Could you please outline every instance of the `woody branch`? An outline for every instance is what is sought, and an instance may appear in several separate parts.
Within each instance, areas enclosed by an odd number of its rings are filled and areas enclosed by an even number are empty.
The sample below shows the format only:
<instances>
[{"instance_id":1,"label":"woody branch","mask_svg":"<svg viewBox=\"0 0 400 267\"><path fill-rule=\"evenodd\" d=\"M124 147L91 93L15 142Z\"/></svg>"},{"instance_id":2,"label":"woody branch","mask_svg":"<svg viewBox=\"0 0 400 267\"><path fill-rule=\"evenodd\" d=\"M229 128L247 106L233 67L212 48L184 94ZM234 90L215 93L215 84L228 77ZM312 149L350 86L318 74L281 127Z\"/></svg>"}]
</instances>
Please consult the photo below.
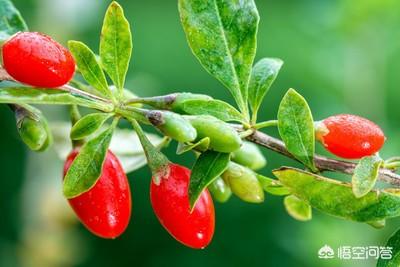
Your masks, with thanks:
<instances>
[{"instance_id":1,"label":"woody branch","mask_svg":"<svg viewBox=\"0 0 400 267\"><path fill-rule=\"evenodd\" d=\"M323 172L328 171L337 172L352 175L356 166L356 163L341 160L337 160L316 154L315 153L314 158L315 164L319 171ZM247 140L257 144L271 150L297 161L294 156L289 153L282 141L259 131L255 131L253 134L247 137ZM391 170L382 167L379 171L378 179L385 182L395 186L400 187L400 176Z\"/></svg>"}]
</instances>

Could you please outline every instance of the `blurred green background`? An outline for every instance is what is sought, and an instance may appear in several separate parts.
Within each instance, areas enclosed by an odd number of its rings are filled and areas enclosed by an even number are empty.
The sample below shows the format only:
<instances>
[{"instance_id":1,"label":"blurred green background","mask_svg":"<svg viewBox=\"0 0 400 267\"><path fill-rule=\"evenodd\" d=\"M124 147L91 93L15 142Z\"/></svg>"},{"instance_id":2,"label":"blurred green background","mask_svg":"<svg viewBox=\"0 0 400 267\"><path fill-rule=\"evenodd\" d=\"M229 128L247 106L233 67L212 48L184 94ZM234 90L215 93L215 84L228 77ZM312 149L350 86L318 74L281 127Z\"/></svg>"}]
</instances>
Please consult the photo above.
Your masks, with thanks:
<instances>
[{"instance_id":1,"label":"blurred green background","mask_svg":"<svg viewBox=\"0 0 400 267\"><path fill-rule=\"evenodd\" d=\"M44 267L57 266L102 267L108 266L283 266L374 266L374 260L318 260L317 251L326 244L332 247L384 245L385 241L400 224L400 220L390 220L382 231L366 225L345 221L315 212L312 222L302 223L294 220L285 213L280 197L269 196L262 205L246 204L233 197L227 204L216 204L216 232L212 244L203 251L191 250L177 243L160 225L153 214L149 201L149 171L146 167L129 175L133 196L133 216L127 232L116 240L102 240L92 235L81 226L69 222L69 210L61 196L61 164L52 151L41 154L30 153L17 136L13 114L5 107L1 105L2 130L0 136L1 177L0 182L0 266ZM398 154L400 146L400 114L398 107L400 103L400 2L396 0L260 0L256 1L261 18L259 33L257 59L265 56L282 58L286 63L271 90L260 113L261 120L275 118L280 99L289 87L293 87L306 97L317 120L336 113L353 113L372 119L383 128L388 139L381 156L388 157ZM150 0L120 0L133 30L134 50L126 85L136 94L146 96L182 91L204 93L232 102L229 93L201 67L188 48L179 20L176 1ZM65 44L68 39L82 40L96 51L98 47L98 39L104 13L109 1L87 0L14 0L32 30L46 33ZM273 168L294 163L270 152L263 150L270 163L263 172L268 176ZM194 160L187 156L174 156L175 143L166 152L172 160L190 166ZM46 108L50 120L67 119L65 108ZM317 150L322 153L320 145Z\"/></svg>"}]
</instances>

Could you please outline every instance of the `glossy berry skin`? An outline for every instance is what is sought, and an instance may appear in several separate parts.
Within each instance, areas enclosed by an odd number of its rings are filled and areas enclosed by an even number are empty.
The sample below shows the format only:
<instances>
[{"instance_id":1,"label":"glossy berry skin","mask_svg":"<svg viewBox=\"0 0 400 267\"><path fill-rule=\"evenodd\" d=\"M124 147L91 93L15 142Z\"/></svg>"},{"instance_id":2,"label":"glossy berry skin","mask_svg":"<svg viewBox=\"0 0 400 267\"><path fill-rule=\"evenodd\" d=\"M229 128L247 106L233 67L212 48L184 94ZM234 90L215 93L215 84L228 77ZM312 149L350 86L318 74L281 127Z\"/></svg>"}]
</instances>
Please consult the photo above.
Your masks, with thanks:
<instances>
[{"instance_id":1,"label":"glossy berry skin","mask_svg":"<svg viewBox=\"0 0 400 267\"><path fill-rule=\"evenodd\" d=\"M34 32L20 32L15 35L4 44L2 48L3 65L7 72L11 76L16 80L22 83L37 87L45 87L50 88L59 87L69 82L75 71L75 62L69 51L50 37L40 33Z\"/></svg>"},{"instance_id":2,"label":"glossy berry skin","mask_svg":"<svg viewBox=\"0 0 400 267\"><path fill-rule=\"evenodd\" d=\"M317 129L317 137L323 144L328 151L339 157L350 159L358 159L363 157L372 155L379 151L385 142L385 137L383 131L374 123L364 118L358 116L346 114L342 114L329 117L321 122L323 123Z\"/></svg>"},{"instance_id":3,"label":"glossy berry skin","mask_svg":"<svg viewBox=\"0 0 400 267\"><path fill-rule=\"evenodd\" d=\"M190 214L188 190L190 175L190 170L177 164L170 164L170 175L161 179L160 185L156 185L152 180L150 188L150 193L151 203L154 211L159 220L164 227L176 240L189 247L196 249L200 249L204 248L211 242L214 232L215 220L214 207L213 202L208 190L204 190L201 195L192 212Z\"/></svg>"},{"instance_id":4,"label":"glossy berry skin","mask_svg":"<svg viewBox=\"0 0 400 267\"><path fill-rule=\"evenodd\" d=\"M128 225L131 214L131 197L129 184L126 176L119 161L111 151L108 151L103 167L102 174L96 184L88 191L74 198L68 200L71 206L81 221L89 231L98 236L104 238L116 238L124 232ZM78 150L74 150L70 154L67 159L64 166L64 177L76 156L78 155Z\"/></svg>"}]
</instances>

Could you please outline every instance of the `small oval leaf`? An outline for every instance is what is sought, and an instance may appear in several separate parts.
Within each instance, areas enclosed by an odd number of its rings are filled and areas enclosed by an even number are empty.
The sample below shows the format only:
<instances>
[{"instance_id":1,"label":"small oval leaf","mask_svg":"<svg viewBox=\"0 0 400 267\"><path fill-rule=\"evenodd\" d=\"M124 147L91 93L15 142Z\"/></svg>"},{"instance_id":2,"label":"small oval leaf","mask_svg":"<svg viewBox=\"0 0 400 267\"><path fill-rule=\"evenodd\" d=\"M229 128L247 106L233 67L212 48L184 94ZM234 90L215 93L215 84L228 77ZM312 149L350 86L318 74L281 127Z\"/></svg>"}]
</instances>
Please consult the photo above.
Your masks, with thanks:
<instances>
[{"instance_id":1,"label":"small oval leaf","mask_svg":"<svg viewBox=\"0 0 400 267\"><path fill-rule=\"evenodd\" d=\"M241 113L232 106L225 102L220 100L210 99L209 100L203 99L198 100L188 100L184 101L181 105L181 110L185 113L191 115L210 115L215 117L223 121L232 121L243 122L244 118Z\"/></svg>"},{"instance_id":2,"label":"small oval leaf","mask_svg":"<svg viewBox=\"0 0 400 267\"><path fill-rule=\"evenodd\" d=\"M192 169L191 178L190 176L189 193L190 207L192 208L195 206L196 202L203 191L206 188L216 179L222 174L227 167L230 159L230 153L223 153L212 151L206 151L199 156Z\"/></svg>"},{"instance_id":3,"label":"small oval leaf","mask_svg":"<svg viewBox=\"0 0 400 267\"><path fill-rule=\"evenodd\" d=\"M305 99L293 89L290 89L283 98L280 104L278 112L278 125L279 133L289 152L297 159L313 171L317 171L314 162L315 141L314 130L314 124L312 115L308 105Z\"/></svg>"},{"instance_id":4,"label":"small oval leaf","mask_svg":"<svg viewBox=\"0 0 400 267\"><path fill-rule=\"evenodd\" d=\"M379 169L383 162L383 160L378 156L375 155L362 158L355 168L354 173L352 177L352 186L354 195L358 198L362 197L372 190L376 182L378 175Z\"/></svg>"},{"instance_id":5,"label":"small oval leaf","mask_svg":"<svg viewBox=\"0 0 400 267\"><path fill-rule=\"evenodd\" d=\"M65 177L63 185L63 192L65 197L69 198L73 198L89 190L94 186L101 174L104 161L112 136L115 126L114 124L99 135L83 145L78 155L73 162Z\"/></svg>"},{"instance_id":6,"label":"small oval leaf","mask_svg":"<svg viewBox=\"0 0 400 267\"><path fill-rule=\"evenodd\" d=\"M72 127L71 131L70 136L72 140L79 140L84 138L96 132L109 118L113 116L113 114L107 113L93 113L85 116L76 122L74 126Z\"/></svg>"},{"instance_id":7,"label":"small oval leaf","mask_svg":"<svg viewBox=\"0 0 400 267\"><path fill-rule=\"evenodd\" d=\"M255 64L252 70L249 85L249 103L252 110L255 115L258 111L261 105L262 101L269 90L272 84L276 78L284 62L280 59L274 58L263 58Z\"/></svg>"},{"instance_id":8,"label":"small oval leaf","mask_svg":"<svg viewBox=\"0 0 400 267\"><path fill-rule=\"evenodd\" d=\"M363 197L357 199L354 195L350 184L330 179L294 168L283 167L283 168L273 171L274 175L280 180L283 185L289 188L292 194L305 201L315 208L325 213L335 216L350 220L362 222L368 222L380 220L388 218L400 216L400 194L398 190L393 190L371 191Z\"/></svg>"},{"instance_id":9,"label":"small oval leaf","mask_svg":"<svg viewBox=\"0 0 400 267\"><path fill-rule=\"evenodd\" d=\"M80 72L86 81L102 95L106 97L111 98L111 92L108 86L106 78L103 71L98 62L94 53L84 43L77 41L69 41L68 46L75 59L77 65Z\"/></svg>"},{"instance_id":10,"label":"small oval leaf","mask_svg":"<svg viewBox=\"0 0 400 267\"><path fill-rule=\"evenodd\" d=\"M293 195L289 195L284 198L284 205L286 210L290 216L297 220L302 221L307 221L312 219L312 210L310 205L309 204Z\"/></svg>"},{"instance_id":11,"label":"small oval leaf","mask_svg":"<svg viewBox=\"0 0 400 267\"><path fill-rule=\"evenodd\" d=\"M132 38L129 23L125 17L122 7L117 2L113 1L108 8L105 16L101 33L100 46L100 58L103 67L118 89L120 94L122 95L123 87L131 56L132 50Z\"/></svg>"}]
</instances>

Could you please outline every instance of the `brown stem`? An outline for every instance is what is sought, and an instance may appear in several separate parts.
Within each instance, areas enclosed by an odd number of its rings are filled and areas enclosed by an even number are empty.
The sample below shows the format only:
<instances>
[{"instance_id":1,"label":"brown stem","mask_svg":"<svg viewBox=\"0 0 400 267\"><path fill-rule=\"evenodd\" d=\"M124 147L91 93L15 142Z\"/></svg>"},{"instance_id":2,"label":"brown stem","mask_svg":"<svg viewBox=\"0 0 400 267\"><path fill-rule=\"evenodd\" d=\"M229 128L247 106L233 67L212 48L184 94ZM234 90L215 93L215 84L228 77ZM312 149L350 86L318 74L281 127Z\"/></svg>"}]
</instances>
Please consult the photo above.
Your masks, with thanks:
<instances>
[{"instance_id":1,"label":"brown stem","mask_svg":"<svg viewBox=\"0 0 400 267\"><path fill-rule=\"evenodd\" d=\"M4 68L0 67L0 81L14 81L14 79L6 72Z\"/></svg>"},{"instance_id":2,"label":"brown stem","mask_svg":"<svg viewBox=\"0 0 400 267\"><path fill-rule=\"evenodd\" d=\"M352 175L356 166L356 163L341 160L337 160L329 158L317 154L314 156L315 164L319 171L329 171L342 173ZM247 140L267 148L278 153L290 158L296 160L288 151L282 141L259 131L256 131L255 133L247 137ZM400 176L389 169L381 168L379 171L378 179L385 182L396 186L400 186Z\"/></svg>"}]
</instances>

